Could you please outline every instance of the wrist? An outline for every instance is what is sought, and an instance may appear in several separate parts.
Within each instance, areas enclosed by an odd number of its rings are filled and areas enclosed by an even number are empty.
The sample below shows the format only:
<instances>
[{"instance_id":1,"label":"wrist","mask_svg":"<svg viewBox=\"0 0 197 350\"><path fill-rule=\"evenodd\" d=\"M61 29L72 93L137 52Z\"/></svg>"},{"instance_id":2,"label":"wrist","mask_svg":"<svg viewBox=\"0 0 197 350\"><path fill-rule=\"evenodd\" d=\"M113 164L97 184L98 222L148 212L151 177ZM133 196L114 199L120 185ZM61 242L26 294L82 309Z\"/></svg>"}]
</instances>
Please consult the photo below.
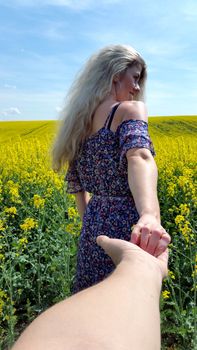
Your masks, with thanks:
<instances>
[{"instance_id":1,"label":"wrist","mask_svg":"<svg viewBox=\"0 0 197 350\"><path fill-rule=\"evenodd\" d=\"M140 285L140 282L144 288L145 285L153 285L156 290L160 293L162 282L162 274L159 266L156 261L153 260L157 258L155 258L151 257L151 260L148 253L147 252L148 258L149 259L144 259L144 253L141 257L138 251L138 253L139 254L134 257L133 255L131 258L123 258L123 259L116 268L116 275L124 279L126 278L128 282L134 283L133 282L133 278L135 275L138 281Z\"/></svg>"},{"instance_id":2,"label":"wrist","mask_svg":"<svg viewBox=\"0 0 197 350\"><path fill-rule=\"evenodd\" d=\"M156 220L160 221L160 212L156 211L154 211L151 209L145 209L139 212L139 214L140 218L146 216L150 216L155 218Z\"/></svg>"}]
</instances>

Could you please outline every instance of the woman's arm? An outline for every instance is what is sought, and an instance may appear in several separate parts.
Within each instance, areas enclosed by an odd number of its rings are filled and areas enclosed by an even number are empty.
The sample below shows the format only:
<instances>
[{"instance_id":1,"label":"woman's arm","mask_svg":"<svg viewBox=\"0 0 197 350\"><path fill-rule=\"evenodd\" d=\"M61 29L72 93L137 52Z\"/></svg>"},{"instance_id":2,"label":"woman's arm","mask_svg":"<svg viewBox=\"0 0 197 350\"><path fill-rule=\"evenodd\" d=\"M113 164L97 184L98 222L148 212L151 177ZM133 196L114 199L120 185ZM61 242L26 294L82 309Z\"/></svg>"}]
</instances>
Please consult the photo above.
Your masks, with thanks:
<instances>
[{"instance_id":1,"label":"woman's arm","mask_svg":"<svg viewBox=\"0 0 197 350\"><path fill-rule=\"evenodd\" d=\"M86 207L90 199L90 197L89 193L85 191L80 191L82 192L78 192L74 194L75 196L75 198L77 209L81 218L82 221L83 217L83 216L86 209Z\"/></svg>"},{"instance_id":2,"label":"woman's arm","mask_svg":"<svg viewBox=\"0 0 197 350\"><path fill-rule=\"evenodd\" d=\"M128 168L128 181L140 218L132 231L131 238L131 242L136 244L149 253L156 256L160 255L166 248L170 241L170 236L160 224L160 212L157 194L157 168L154 160L149 150L145 149L132 149L127 152Z\"/></svg>"},{"instance_id":3,"label":"woman's arm","mask_svg":"<svg viewBox=\"0 0 197 350\"><path fill-rule=\"evenodd\" d=\"M142 148L135 148L129 150L126 155L128 163L128 180L130 189L134 198L135 204L140 217L146 214L154 216L160 224L160 210L157 195L157 181L158 173L156 164L153 157L148 149Z\"/></svg>"},{"instance_id":4,"label":"woman's arm","mask_svg":"<svg viewBox=\"0 0 197 350\"><path fill-rule=\"evenodd\" d=\"M122 139L121 139L123 150L127 150L126 154L128 165L128 181L131 192L134 198L135 204L140 217L140 218L132 231L131 242L137 244L142 248L147 250L151 254L158 256L161 252L165 250L170 241L170 237L160 223L160 211L157 194L157 178L158 176L157 167L151 152L150 141L146 124L148 120L146 106L141 102L135 101L133 102L125 102L121 104L122 108L122 121L135 120L134 124L130 123L130 128L126 129L126 132L122 134Z\"/></svg>"}]
</instances>

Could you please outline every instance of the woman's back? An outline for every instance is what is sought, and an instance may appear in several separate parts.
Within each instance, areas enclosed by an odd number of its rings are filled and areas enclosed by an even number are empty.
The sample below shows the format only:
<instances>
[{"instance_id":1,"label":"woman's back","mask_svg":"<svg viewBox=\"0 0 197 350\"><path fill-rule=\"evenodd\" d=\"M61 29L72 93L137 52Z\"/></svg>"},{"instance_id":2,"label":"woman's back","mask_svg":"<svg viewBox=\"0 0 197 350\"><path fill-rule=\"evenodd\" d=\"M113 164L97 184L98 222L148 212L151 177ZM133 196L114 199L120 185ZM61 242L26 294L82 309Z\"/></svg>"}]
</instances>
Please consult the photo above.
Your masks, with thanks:
<instances>
[{"instance_id":1,"label":"woman's back","mask_svg":"<svg viewBox=\"0 0 197 350\"><path fill-rule=\"evenodd\" d=\"M106 103L98 108L93 119L92 133L86 140L81 147L78 155L69 170L66 177L68 181L68 192L74 193L80 190L86 191L96 195L111 196L127 196L132 197L128 182L126 153L129 148L140 147L149 148L154 153L148 133L148 124L142 120L134 120L130 119L120 122L122 116L120 110L121 104L117 103L111 107ZM103 118L101 112L105 114ZM107 118L105 113L108 113ZM109 107L111 109L109 114Z\"/></svg>"},{"instance_id":2,"label":"woman's back","mask_svg":"<svg viewBox=\"0 0 197 350\"><path fill-rule=\"evenodd\" d=\"M104 126L110 113L111 113L112 109L117 103L118 102L111 99L107 99L107 100L99 105L94 114L92 122L92 126L91 135L95 134L100 129ZM120 108L115 112L110 129L115 132L122 119L122 113L120 113Z\"/></svg>"}]
</instances>

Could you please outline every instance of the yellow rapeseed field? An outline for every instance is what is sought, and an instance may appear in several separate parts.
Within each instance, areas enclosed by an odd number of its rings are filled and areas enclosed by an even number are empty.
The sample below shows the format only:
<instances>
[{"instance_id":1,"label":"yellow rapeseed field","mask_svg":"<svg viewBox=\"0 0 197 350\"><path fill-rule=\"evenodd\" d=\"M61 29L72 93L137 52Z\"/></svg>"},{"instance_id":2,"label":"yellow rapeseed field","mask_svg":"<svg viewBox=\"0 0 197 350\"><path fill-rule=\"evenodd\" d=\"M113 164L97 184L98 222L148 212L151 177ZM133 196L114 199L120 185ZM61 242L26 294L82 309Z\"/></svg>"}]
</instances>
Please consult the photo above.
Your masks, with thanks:
<instances>
[{"instance_id":1,"label":"yellow rapeseed field","mask_svg":"<svg viewBox=\"0 0 197 350\"><path fill-rule=\"evenodd\" d=\"M52 138L56 131L56 123L52 121L38 121L36 122L0 122L0 240L0 266L1 270L0 285L0 316L1 324L0 329L1 335L0 348L5 349L9 348L23 328L40 312L54 303L69 295L75 268L77 246L81 223L75 207L73 196L65 194L64 185L64 178L65 172L59 175L51 170L50 147ZM161 118L150 118L149 129L156 152L156 160L159 171L158 191L163 225L173 238L170 247L169 277L164 281L161 299L161 314L163 349L193 349L195 342L194 335L195 331L197 258L195 246L196 242L195 220L196 200L196 152L197 148L196 133L196 117L173 117Z\"/></svg>"}]
</instances>

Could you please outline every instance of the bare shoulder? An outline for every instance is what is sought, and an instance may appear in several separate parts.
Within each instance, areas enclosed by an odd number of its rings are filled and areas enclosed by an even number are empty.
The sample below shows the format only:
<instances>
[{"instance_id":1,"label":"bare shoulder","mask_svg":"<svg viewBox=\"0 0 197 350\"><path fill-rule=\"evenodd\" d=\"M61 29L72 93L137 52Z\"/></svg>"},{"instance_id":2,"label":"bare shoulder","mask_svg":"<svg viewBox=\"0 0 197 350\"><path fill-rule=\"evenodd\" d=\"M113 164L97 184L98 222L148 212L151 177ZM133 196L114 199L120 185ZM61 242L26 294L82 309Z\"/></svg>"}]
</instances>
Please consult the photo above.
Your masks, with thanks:
<instances>
[{"instance_id":1,"label":"bare shoulder","mask_svg":"<svg viewBox=\"0 0 197 350\"><path fill-rule=\"evenodd\" d=\"M121 116L122 122L128 120L132 119L135 120L141 120L147 122L148 122L148 114L146 106L143 101L125 101L123 102L122 102L119 108L119 111Z\"/></svg>"}]
</instances>

